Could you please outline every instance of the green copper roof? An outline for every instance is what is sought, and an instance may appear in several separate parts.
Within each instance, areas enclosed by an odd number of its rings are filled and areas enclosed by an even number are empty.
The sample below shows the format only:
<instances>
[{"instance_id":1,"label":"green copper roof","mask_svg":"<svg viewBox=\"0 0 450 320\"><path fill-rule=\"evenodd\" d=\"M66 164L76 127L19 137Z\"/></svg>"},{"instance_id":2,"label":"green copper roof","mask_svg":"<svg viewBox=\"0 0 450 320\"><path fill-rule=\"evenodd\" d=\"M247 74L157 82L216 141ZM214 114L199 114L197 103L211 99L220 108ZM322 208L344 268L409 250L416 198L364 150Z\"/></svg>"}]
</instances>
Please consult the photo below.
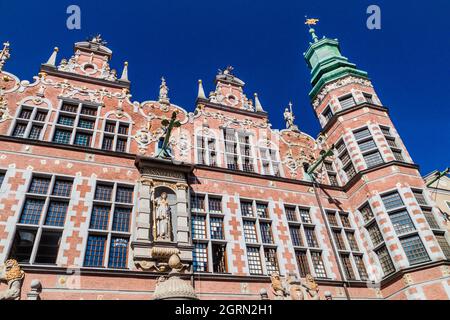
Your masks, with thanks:
<instances>
[{"instance_id":1,"label":"green copper roof","mask_svg":"<svg viewBox=\"0 0 450 320\"><path fill-rule=\"evenodd\" d=\"M325 38L319 40L315 34L313 28L309 31L312 34L314 42L310 46L308 50L304 55L309 68L311 69L312 80L311 81L313 88L310 94L310 98L314 99L324 85L328 83L336 80L345 76L351 75L368 79L367 72L357 69L356 64L350 63L346 57L342 56L340 49L339 42L336 40Z\"/></svg>"}]
</instances>

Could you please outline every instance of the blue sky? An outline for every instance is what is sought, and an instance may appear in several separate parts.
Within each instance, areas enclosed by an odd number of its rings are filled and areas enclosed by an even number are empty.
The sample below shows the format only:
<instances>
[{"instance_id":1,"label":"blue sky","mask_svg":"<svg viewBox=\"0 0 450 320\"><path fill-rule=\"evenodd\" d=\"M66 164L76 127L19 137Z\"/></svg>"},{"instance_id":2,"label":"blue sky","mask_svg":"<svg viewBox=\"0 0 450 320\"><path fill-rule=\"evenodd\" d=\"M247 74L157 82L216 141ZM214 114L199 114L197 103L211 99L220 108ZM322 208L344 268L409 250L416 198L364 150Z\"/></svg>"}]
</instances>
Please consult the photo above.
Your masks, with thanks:
<instances>
[{"instance_id":1,"label":"blue sky","mask_svg":"<svg viewBox=\"0 0 450 320\"><path fill-rule=\"evenodd\" d=\"M450 4L449 0L417 1L352 0L340 1L323 0L319 1L205 0L125 1L22 1L0 0L1 20L0 41L10 40L12 47L12 58L8 61L6 69L24 79L31 79L38 71L39 65L47 60L54 46L61 48L59 58L70 57L74 42L84 40L90 35L101 33L114 53L112 64L120 73L124 61L129 61L133 98L140 101L157 98L160 76L165 75L168 82L172 102L193 111L197 90L197 79L203 79L206 92L213 91L213 79L218 69L230 65L235 66L235 74L247 83L246 90L249 96L257 91L275 129L284 127L283 110L289 101L293 100L298 124L304 132L316 136L320 129L308 98L310 74L303 59L310 37L304 25L304 15L322 19L316 29L320 37L324 35L340 40L343 54L369 74L383 103L390 109L391 116L410 153L424 174L450 165L450 84L450 61L449 20ZM372 4L380 5L382 12L382 30L373 31L366 28L366 8ZM74 31L66 29L66 8L72 4L80 5L82 12L82 29Z\"/></svg>"}]
</instances>

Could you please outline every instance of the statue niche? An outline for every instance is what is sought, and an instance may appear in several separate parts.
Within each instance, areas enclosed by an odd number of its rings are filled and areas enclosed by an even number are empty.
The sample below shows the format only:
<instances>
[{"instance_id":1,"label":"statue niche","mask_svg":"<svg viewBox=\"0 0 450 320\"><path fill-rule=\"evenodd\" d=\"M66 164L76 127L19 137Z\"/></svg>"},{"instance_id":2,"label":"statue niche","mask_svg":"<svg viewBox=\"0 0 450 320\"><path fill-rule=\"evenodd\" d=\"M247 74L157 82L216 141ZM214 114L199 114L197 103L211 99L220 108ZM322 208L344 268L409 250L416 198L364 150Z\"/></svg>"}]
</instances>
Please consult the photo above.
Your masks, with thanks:
<instances>
[{"instance_id":1,"label":"statue niche","mask_svg":"<svg viewBox=\"0 0 450 320\"><path fill-rule=\"evenodd\" d=\"M154 241L159 242L174 242L174 228L177 228L174 224L176 221L175 215L176 211L176 204L177 200L175 192L169 188L165 187L160 187L155 189L154 194L152 198L153 207L153 237Z\"/></svg>"}]
</instances>

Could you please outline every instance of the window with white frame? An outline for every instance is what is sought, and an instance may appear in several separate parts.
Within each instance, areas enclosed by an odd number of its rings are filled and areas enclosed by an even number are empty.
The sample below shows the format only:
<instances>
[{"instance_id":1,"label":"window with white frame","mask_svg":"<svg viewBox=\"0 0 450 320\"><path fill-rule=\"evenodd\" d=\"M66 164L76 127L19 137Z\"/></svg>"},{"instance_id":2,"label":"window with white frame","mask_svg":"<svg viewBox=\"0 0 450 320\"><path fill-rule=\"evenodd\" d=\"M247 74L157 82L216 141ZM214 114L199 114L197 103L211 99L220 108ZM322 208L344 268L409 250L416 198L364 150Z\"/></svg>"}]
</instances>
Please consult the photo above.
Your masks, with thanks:
<instances>
[{"instance_id":1,"label":"window with white frame","mask_svg":"<svg viewBox=\"0 0 450 320\"><path fill-rule=\"evenodd\" d=\"M210 137L199 134L197 136L197 163L199 164L211 166L218 166L217 155L216 139L214 137Z\"/></svg>"},{"instance_id":2,"label":"window with white frame","mask_svg":"<svg viewBox=\"0 0 450 320\"><path fill-rule=\"evenodd\" d=\"M1 189L6 173L4 171L0 171L0 187Z\"/></svg>"},{"instance_id":3,"label":"window with white frame","mask_svg":"<svg viewBox=\"0 0 450 320\"><path fill-rule=\"evenodd\" d=\"M285 212L288 222L291 239L295 251L299 272L302 279L312 272L309 271L314 270L316 278L327 278L327 275L324 264L322 260L322 252L316 234L315 225L311 217L309 208L301 207L293 205L285 205Z\"/></svg>"},{"instance_id":4,"label":"window with white frame","mask_svg":"<svg viewBox=\"0 0 450 320\"><path fill-rule=\"evenodd\" d=\"M243 132L239 132L233 129L227 129L229 128L223 130L224 140L224 148L225 146L224 155L226 164L228 169L235 170L239 170L247 172L255 172L255 165L253 151L251 143L251 134Z\"/></svg>"},{"instance_id":5,"label":"window with white frame","mask_svg":"<svg viewBox=\"0 0 450 320\"><path fill-rule=\"evenodd\" d=\"M241 208L242 220L245 240L247 245L247 250L250 274L262 274L266 272L269 275L278 270L277 246L274 241L272 221L268 204L263 202L251 200L241 200L240 204ZM264 257L265 265L265 272L261 264L262 257ZM257 253L259 257L255 257Z\"/></svg>"},{"instance_id":6,"label":"window with white frame","mask_svg":"<svg viewBox=\"0 0 450 320\"><path fill-rule=\"evenodd\" d=\"M430 260L429 256L421 240L416 227L398 191L397 191L381 196L383 203L392 222L395 231L398 236L407 257L411 265L426 262Z\"/></svg>"},{"instance_id":7,"label":"window with white frame","mask_svg":"<svg viewBox=\"0 0 450 320\"><path fill-rule=\"evenodd\" d=\"M261 147L259 148L260 154L260 159L261 163L262 171L261 173L265 175L270 175L274 176L279 177L281 176L280 167L280 162L278 150L268 147Z\"/></svg>"},{"instance_id":8,"label":"window with white frame","mask_svg":"<svg viewBox=\"0 0 450 320\"><path fill-rule=\"evenodd\" d=\"M124 153L128 152L130 139L131 125L129 122L114 120L106 120L104 126L101 149L107 151L112 151Z\"/></svg>"},{"instance_id":9,"label":"window with white frame","mask_svg":"<svg viewBox=\"0 0 450 320\"><path fill-rule=\"evenodd\" d=\"M362 251L359 248L355 235L355 230L352 225L349 217L349 213L343 212L337 212L329 209L326 214L332 233L334 242L338 250L347 280L352 280L367 281L367 272L364 264Z\"/></svg>"},{"instance_id":10,"label":"window with white frame","mask_svg":"<svg viewBox=\"0 0 450 320\"><path fill-rule=\"evenodd\" d=\"M402 149L400 148L396 138L392 135L391 128L384 126L380 126L380 128L385 137L386 141L392 152L396 160L401 162L405 162L405 158L404 158Z\"/></svg>"},{"instance_id":11,"label":"window with white frame","mask_svg":"<svg viewBox=\"0 0 450 320\"><path fill-rule=\"evenodd\" d=\"M10 136L21 138L25 138L33 140L42 140L44 133L44 127L48 118L48 110L37 107L22 105L16 118L13 124L13 129Z\"/></svg>"},{"instance_id":12,"label":"window with white frame","mask_svg":"<svg viewBox=\"0 0 450 320\"><path fill-rule=\"evenodd\" d=\"M367 128L360 129L354 132L354 135L359 147L368 168L372 168L385 162L384 161L378 149L378 147L370 132L369 128L365 127Z\"/></svg>"},{"instance_id":13,"label":"window with white frame","mask_svg":"<svg viewBox=\"0 0 450 320\"><path fill-rule=\"evenodd\" d=\"M131 226L134 196L134 186L109 182L97 182L95 191L93 207L91 212L87 243L85 252L84 263L84 267L120 269L128 269L128 264L129 246L131 234Z\"/></svg>"},{"instance_id":14,"label":"window with white frame","mask_svg":"<svg viewBox=\"0 0 450 320\"><path fill-rule=\"evenodd\" d=\"M339 186L339 183L337 177L337 173L334 167L334 166L333 162L327 161L325 161L324 164L329 180L331 186Z\"/></svg>"},{"instance_id":15,"label":"window with white frame","mask_svg":"<svg viewBox=\"0 0 450 320\"><path fill-rule=\"evenodd\" d=\"M16 259L19 263L30 264L56 265L62 236L65 226L67 213L72 192L73 179L65 177L41 175L33 175L26 195L19 220L16 226L16 231L10 253L10 258Z\"/></svg>"},{"instance_id":16,"label":"window with white frame","mask_svg":"<svg viewBox=\"0 0 450 320\"><path fill-rule=\"evenodd\" d=\"M380 230L378 223L375 218L371 205L367 202L358 210L363 218L365 224L364 226L368 233L372 243L373 251L377 254L380 265L381 266L385 276L387 276L395 271L395 267L390 256L388 251L386 247L384 238ZM358 269L360 268L360 262L356 257L355 262ZM360 273L361 276L361 270Z\"/></svg>"},{"instance_id":17,"label":"window with white frame","mask_svg":"<svg viewBox=\"0 0 450 320\"><path fill-rule=\"evenodd\" d=\"M433 209L429 204L424 194L423 190L414 189L412 191L421 210L424 215L426 220L434 234L443 252L448 260L450 256L450 246L446 238L447 233L445 229L440 226L433 211Z\"/></svg>"},{"instance_id":18,"label":"window with white frame","mask_svg":"<svg viewBox=\"0 0 450 320\"><path fill-rule=\"evenodd\" d=\"M351 94L343 97L339 98L339 102L343 110L351 108L351 107L356 106L356 102L352 94Z\"/></svg>"},{"instance_id":19,"label":"window with white frame","mask_svg":"<svg viewBox=\"0 0 450 320\"><path fill-rule=\"evenodd\" d=\"M196 251L194 253L194 272L204 272L227 273L227 256L226 252L227 246L227 242L225 234L224 217L222 206L222 197L210 195L191 194L191 213L192 237Z\"/></svg>"},{"instance_id":20,"label":"window with white frame","mask_svg":"<svg viewBox=\"0 0 450 320\"><path fill-rule=\"evenodd\" d=\"M74 145L84 147L93 147L93 141L96 130L98 120L97 117L99 110L98 106L87 105L82 103L63 101L57 114L52 141L59 144Z\"/></svg>"},{"instance_id":21,"label":"window with white frame","mask_svg":"<svg viewBox=\"0 0 450 320\"><path fill-rule=\"evenodd\" d=\"M330 106L328 106L324 111L322 114L326 121L327 122L331 120L333 116L334 115L332 110Z\"/></svg>"},{"instance_id":22,"label":"window with white frame","mask_svg":"<svg viewBox=\"0 0 450 320\"><path fill-rule=\"evenodd\" d=\"M374 96L371 94L363 92L363 95L366 101L370 104L371 104L375 105Z\"/></svg>"},{"instance_id":23,"label":"window with white frame","mask_svg":"<svg viewBox=\"0 0 450 320\"><path fill-rule=\"evenodd\" d=\"M336 145L337 154L342 166L343 171L346 173L348 181L349 180L350 180L356 175L356 171L344 141L340 140Z\"/></svg>"}]
</instances>

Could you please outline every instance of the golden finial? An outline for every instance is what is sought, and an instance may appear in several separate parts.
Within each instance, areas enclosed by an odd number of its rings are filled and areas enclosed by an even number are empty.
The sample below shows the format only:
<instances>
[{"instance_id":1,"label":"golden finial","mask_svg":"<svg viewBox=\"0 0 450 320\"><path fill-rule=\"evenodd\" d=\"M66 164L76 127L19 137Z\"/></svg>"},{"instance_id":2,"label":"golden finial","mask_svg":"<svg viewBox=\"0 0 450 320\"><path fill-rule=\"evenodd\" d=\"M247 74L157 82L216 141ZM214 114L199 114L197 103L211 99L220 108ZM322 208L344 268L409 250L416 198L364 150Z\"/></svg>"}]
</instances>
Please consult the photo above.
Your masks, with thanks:
<instances>
[{"instance_id":1,"label":"golden finial","mask_svg":"<svg viewBox=\"0 0 450 320\"><path fill-rule=\"evenodd\" d=\"M318 25L316 24L320 21L319 19L311 18L306 18L306 20L305 24L310 26L313 25Z\"/></svg>"}]
</instances>

